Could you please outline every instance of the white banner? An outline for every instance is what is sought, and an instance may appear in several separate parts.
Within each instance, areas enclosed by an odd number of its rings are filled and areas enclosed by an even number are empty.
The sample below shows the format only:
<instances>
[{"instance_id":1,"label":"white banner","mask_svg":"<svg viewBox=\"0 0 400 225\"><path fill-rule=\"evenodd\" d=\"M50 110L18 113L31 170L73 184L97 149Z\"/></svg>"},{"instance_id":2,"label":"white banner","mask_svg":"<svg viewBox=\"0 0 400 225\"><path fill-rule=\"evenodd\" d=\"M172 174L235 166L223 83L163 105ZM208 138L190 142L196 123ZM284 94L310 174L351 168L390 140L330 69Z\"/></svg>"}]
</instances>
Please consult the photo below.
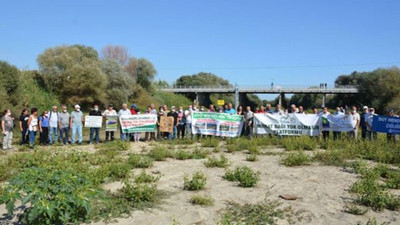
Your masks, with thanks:
<instances>
[{"instance_id":1,"label":"white banner","mask_svg":"<svg viewBox=\"0 0 400 225\"><path fill-rule=\"evenodd\" d=\"M243 117L238 115L232 115L224 113L197 112L193 112L192 115L192 130L193 134L210 135L214 136L229 137L236 137L240 136L243 124Z\"/></svg>"},{"instance_id":2,"label":"white banner","mask_svg":"<svg viewBox=\"0 0 400 225\"><path fill-rule=\"evenodd\" d=\"M102 126L102 121L103 117L101 116L85 116L85 127L92 128L101 128Z\"/></svg>"},{"instance_id":3,"label":"white banner","mask_svg":"<svg viewBox=\"0 0 400 225\"><path fill-rule=\"evenodd\" d=\"M320 116L313 114L309 115L303 114L290 114L278 115L280 114L254 114L254 120L255 134L264 134L285 135L298 136L302 135L317 136L320 134Z\"/></svg>"},{"instance_id":4,"label":"white banner","mask_svg":"<svg viewBox=\"0 0 400 225\"><path fill-rule=\"evenodd\" d=\"M326 116L321 116L321 125L323 130L333 131L342 132L348 132L353 130L356 124L356 120L353 120L353 116L350 114L330 114Z\"/></svg>"}]
</instances>

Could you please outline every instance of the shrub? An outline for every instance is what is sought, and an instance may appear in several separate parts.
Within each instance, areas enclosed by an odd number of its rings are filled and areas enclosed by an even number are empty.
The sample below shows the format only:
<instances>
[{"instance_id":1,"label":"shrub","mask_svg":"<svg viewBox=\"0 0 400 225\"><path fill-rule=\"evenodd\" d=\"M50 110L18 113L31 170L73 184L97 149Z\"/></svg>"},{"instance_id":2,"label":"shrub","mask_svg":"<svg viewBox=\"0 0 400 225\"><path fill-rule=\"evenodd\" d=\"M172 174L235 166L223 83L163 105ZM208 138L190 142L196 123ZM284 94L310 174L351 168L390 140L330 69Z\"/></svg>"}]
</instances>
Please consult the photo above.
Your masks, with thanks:
<instances>
[{"instance_id":1,"label":"shrub","mask_svg":"<svg viewBox=\"0 0 400 225\"><path fill-rule=\"evenodd\" d=\"M259 172L255 172L250 168L246 166L242 166L240 167L236 167L235 171L228 170L227 169L223 178L229 181L237 181L239 182L239 186L244 187L253 187L257 184L260 179L260 174Z\"/></svg>"},{"instance_id":2,"label":"shrub","mask_svg":"<svg viewBox=\"0 0 400 225\"><path fill-rule=\"evenodd\" d=\"M151 202L155 201L157 189L155 185L143 184L134 184L127 182L125 182L123 187L120 192L121 196L126 200L128 201L131 206L136 207L142 203Z\"/></svg>"},{"instance_id":3,"label":"shrub","mask_svg":"<svg viewBox=\"0 0 400 225\"><path fill-rule=\"evenodd\" d=\"M10 168L8 168L6 164L4 162L0 162L0 182L4 181L10 178L11 174L10 173Z\"/></svg>"},{"instance_id":4,"label":"shrub","mask_svg":"<svg viewBox=\"0 0 400 225\"><path fill-rule=\"evenodd\" d=\"M189 179L186 175L184 178L184 190L200 190L204 188L206 184L207 180L207 179L206 175L202 172L201 171L197 171L193 176L192 179Z\"/></svg>"},{"instance_id":5,"label":"shrub","mask_svg":"<svg viewBox=\"0 0 400 225\"><path fill-rule=\"evenodd\" d=\"M167 157L172 157L174 156L174 152L172 150L168 150L163 146L158 146L160 145L153 147L150 151L149 156L153 158L156 161L165 161Z\"/></svg>"},{"instance_id":6,"label":"shrub","mask_svg":"<svg viewBox=\"0 0 400 225\"><path fill-rule=\"evenodd\" d=\"M105 172L108 171L108 173L107 173L109 178L114 181L116 180L120 180L128 177L129 173L131 169L130 165L126 163L109 163L111 164L107 164L104 168Z\"/></svg>"},{"instance_id":7,"label":"shrub","mask_svg":"<svg viewBox=\"0 0 400 225\"><path fill-rule=\"evenodd\" d=\"M39 168L30 168L24 170L11 180L3 197L7 210L10 215L14 216L15 207L15 203L20 201L25 208L19 219L23 224L64 224L85 222L91 207L90 201L99 196L101 192L92 186L88 179L83 175L79 173L68 171L54 170Z\"/></svg>"},{"instance_id":8,"label":"shrub","mask_svg":"<svg viewBox=\"0 0 400 225\"><path fill-rule=\"evenodd\" d=\"M129 149L130 145L130 143L128 142L123 141L119 141L117 145L117 149L120 151L127 151Z\"/></svg>"},{"instance_id":9,"label":"shrub","mask_svg":"<svg viewBox=\"0 0 400 225\"><path fill-rule=\"evenodd\" d=\"M179 150L175 152L175 158L179 160L183 160L190 159L194 156L188 151L184 150Z\"/></svg>"},{"instance_id":10,"label":"shrub","mask_svg":"<svg viewBox=\"0 0 400 225\"><path fill-rule=\"evenodd\" d=\"M220 140L216 138L212 137L208 138L201 139L202 147L210 147L215 148L219 146Z\"/></svg>"},{"instance_id":11,"label":"shrub","mask_svg":"<svg viewBox=\"0 0 400 225\"><path fill-rule=\"evenodd\" d=\"M250 154L246 156L246 161L250 161L253 162L258 160L258 156L255 154Z\"/></svg>"},{"instance_id":12,"label":"shrub","mask_svg":"<svg viewBox=\"0 0 400 225\"><path fill-rule=\"evenodd\" d=\"M193 152L193 154L192 154L194 159L202 159L207 157L210 153L210 151L203 149L196 148Z\"/></svg>"},{"instance_id":13,"label":"shrub","mask_svg":"<svg viewBox=\"0 0 400 225\"><path fill-rule=\"evenodd\" d=\"M154 160L154 159L146 155L131 154L128 159L127 161L129 165L130 165L134 168L148 168L152 166L153 166Z\"/></svg>"},{"instance_id":14,"label":"shrub","mask_svg":"<svg viewBox=\"0 0 400 225\"><path fill-rule=\"evenodd\" d=\"M379 225L376 219L377 218L369 218L366 224L364 225ZM380 223L380 225L388 225L391 223L389 222L382 222L384 223ZM357 225L363 225L363 224L360 220L359 222L358 220Z\"/></svg>"},{"instance_id":15,"label":"shrub","mask_svg":"<svg viewBox=\"0 0 400 225\"><path fill-rule=\"evenodd\" d=\"M194 205L208 206L212 206L214 204L214 200L211 196L201 195L194 195L190 198L189 202L193 204Z\"/></svg>"},{"instance_id":16,"label":"shrub","mask_svg":"<svg viewBox=\"0 0 400 225\"><path fill-rule=\"evenodd\" d=\"M344 151L346 150L325 150L327 151L315 153L311 160L319 161L324 165L342 166L346 164L346 160L348 159L345 154Z\"/></svg>"},{"instance_id":17,"label":"shrub","mask_svg":"<svg viewBox=\"0 0 400 225\"><path fill-rule=\"evenodd\" d=\"M368 209L364 209L356 205L352 204L346 204L344 208L344 212L355 215L363 215L368 212Z\"/></svg>"},{"instance_id":18,"label":"shrub","mask_svg":"<svg viewBox=\"0 0 400 225\"><path fill-rule=\"evenodd\" d=\"M139 175L134 177L135 183L153 183L159 180L161 178L158 176L154 176L146 173L145 170L142 170L142 171Z\"/></svg>"},{"instance_id":19,"label":"shrub","mask_svg":"<svg viewBox=\"0 0 400 225\"><path fill-rule=\"evenodd\" d=\"M309 165L311 162L311 158L308 156L302 151L298 151L294 152L291 152L286 155L282 157L281 162L283 164L286 166L292 167L294 166Z\"/></svg>"},{"instance_id":20,"label":"shrub","mask_svg":"<svg viewBox=\"0 0 400 225\"><path fill-rule=\"evenodd\" d=\"M221 155L219 160L217 157L213 156L208 158L208 161L204 162L204 165L207 167L218 167L223 168L228 166L229 162L227 158L223 155Z\"/></svg>"}]
</instances>

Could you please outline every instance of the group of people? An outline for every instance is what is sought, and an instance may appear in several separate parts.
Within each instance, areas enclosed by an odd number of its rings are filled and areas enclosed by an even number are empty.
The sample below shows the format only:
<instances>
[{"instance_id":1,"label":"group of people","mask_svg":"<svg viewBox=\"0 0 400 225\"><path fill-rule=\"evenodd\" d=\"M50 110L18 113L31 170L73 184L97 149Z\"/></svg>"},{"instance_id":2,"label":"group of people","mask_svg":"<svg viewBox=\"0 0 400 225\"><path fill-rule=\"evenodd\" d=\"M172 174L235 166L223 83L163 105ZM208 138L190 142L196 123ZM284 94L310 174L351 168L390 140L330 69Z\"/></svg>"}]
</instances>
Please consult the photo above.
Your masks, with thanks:
<instances>
[{"instance_id":1,"label":"group of people","mask_svg":"<svg viewBox=\"0 0 400 225\"><path fill-rule=\"evenodd\" d=\"M29 113L28 109L23 109L18 121L18 127L21 133L21 145L29 144L30 148L35 145L37 133L39 136L39 143L42 145L50 145L58 141L64 144L82 144L82 131L85 120L84 116L79 105L75 105L73 111L69 112L66 105L62 105L60 112L57 106L53 106L50 111L45 110L39 115L38 108L32 108ZM216 109L212 103L207 109L202 105L199 109L194 105L190 105L184 110L182 106L176 107L172 105L170 109L165 105L161 106L156 110L155 105L151 104L143 113L148 114L156 114L158 118L158 125L162 116L169 116L174 118L172 132L160 132L159 128L156 132L146 132L144 138L145 141L160 139L172 139L183 138L186 136L193 138L192 127L192 112L199 112L222 113L234 114L243 116L244 122L244 126L241 135L252 137L253 133L253 119L255 113L266 113L282 115L286 113L291 113L306 114L302 106L291 105L289 109L283 110L279 104L273 110L270 104L258 107L253 112L250 106L247 106L245 110L240 105L236 110L230 103ZM377 140L377 134L372 128L372 123L373 115L376 115L374 109L364 106L361 115L357 112L357 108L354 105L350 110L339 107L335 108L334 114L347 114L353 118L355 126L353 130L347 133L348 138L358 139L358 129L361 128L361 135L362 139ZM109 105L105 111L100 111L99 106L95 104L88 115L106 118L109 116L119 116L140 114L141 112L135 103L128 109L128 104L123 104L121 109L117 112L112 105ZM13 130L16 123L11 111L6 109L2 118L1 126L3 135L3 150L12 149ZM142 136L141 132L129 133L123 133L120 127L120 140L125 141L131 140L138 142ZM100 139L100 128L90 128L90 132L89 143L99 143ZM324 117L331 114L326 106L320 111L315 107L312 113ZM105 141L113 141L115 136L115 131L105 131ZM322 129L322 136L324 140L328 139L330 131ZM396 141L398 137L395 135L387 134L388 141ZM333 139L338 140L341 136L341 132L333 132ZM388 116L397 116L392 109Z\"/></svg>"}]
</instances>

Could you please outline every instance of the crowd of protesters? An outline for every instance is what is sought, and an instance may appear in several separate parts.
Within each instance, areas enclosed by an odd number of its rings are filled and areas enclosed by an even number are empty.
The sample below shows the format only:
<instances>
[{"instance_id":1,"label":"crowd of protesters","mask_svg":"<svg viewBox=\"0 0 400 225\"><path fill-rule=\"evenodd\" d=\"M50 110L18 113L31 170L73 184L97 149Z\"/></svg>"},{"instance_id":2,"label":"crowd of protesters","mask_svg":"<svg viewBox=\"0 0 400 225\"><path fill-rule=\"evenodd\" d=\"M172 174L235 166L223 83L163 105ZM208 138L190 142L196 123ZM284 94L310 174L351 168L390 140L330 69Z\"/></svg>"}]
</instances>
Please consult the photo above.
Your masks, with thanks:
<instances>
[{"instance_id":1,"label":"crowd of protesters","mask_svg":"<svg viewBox=\"0 0 400 225\"><path fill-rule=\"evenodd\" d=\"M5 110L1 122L1 127L3 135L3 150L12 149L13 130L16 125L21 133L21 137L20 144L34 147L36 141L36 137L39 133L39 141L40 145L51 145L57 142L65 145L82 143L82 131L85 120L84 116L79 105L75 105L73 111L69 112L66 105L62 105L60 112L57 106L53 106L50 111L45 110L40 115L37 108L32 108L29 113L28 109L23 109L18 120L15 119L9 109ZM207 108L203 106L199 108L194 105L190 105L185 109L181 106L178 107L172 106L168 109L167 105L160 106L157 111L154 104L150 104L148 108L142 112L139 109L136 104L132 104L129 110L127 104L123 104L121 108L118 112L114 109L113 105L109 105L105 111L100 111L99 106L95 105L88 115L93 116L99 116L105 118L109 116L118 116L143 114L157 114L159 124L161 116L169 116L174 118L172 133L166 132L160 132L159 128L154 132L145 132L143 141L154 141L157 139L162 139L193 138L192 127L192 112L226 113L243 116L244 125L241 135L251 138L254 130L253 123L254 114L260 113L284 115L288 113L303 114L307 114L304 110L302 106L297 106L293 104L287 109L283 110L279 104L273 109L270 104L258 107L253 110L250 106L244 108L240 105L236 110L230 103L223 106L216 108L212 104ZM375 114L375 109L364 106L361 115L357 111L357 107L346 108L338 107L334 110L333 114L348 114L352 119L355 125L353 130L347 133L348 138L358 139L359 128L361 130L361 138L369 140L377 140L377 134L372 128L372 121ZM121 127L119 131L121 141L130 141L139 142L142 136L142 132L128 133L123 133ZM89 144L100 143L100 128L90 128ZM314 107L311 114L317 114L323 118L331 113L326 106L320 110ZM115 131L105 131L105 141L113 141L115 138ZM324 140L328 139L330 135L330 131L322 128L321 135ZM387 134L387 141L398 141L398 135ZM334 140L341 139L341 132L332 132ZM392 109L388 114L390 116L398 117Z\"/></svg>"}]
</instances>

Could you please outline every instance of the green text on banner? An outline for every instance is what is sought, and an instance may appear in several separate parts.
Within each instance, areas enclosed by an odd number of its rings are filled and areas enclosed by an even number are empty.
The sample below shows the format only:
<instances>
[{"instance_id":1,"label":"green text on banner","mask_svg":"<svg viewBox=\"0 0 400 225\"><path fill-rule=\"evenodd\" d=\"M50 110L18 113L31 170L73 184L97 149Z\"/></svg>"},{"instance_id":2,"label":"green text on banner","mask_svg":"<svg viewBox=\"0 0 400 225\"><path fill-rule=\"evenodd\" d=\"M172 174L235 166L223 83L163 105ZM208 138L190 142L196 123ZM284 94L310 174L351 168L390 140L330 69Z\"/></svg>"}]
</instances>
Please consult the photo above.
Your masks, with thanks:
<instances>
[{"instance_id":1,"label":"green text on banner","mask_svg":"<svg viewBox=\"0 0 400 225\"><path fill-rule=\"evenodd\" d=\"M155 132L156 130L157 119L157 115L153 114L144 114L140 115L125 115L120 117L120 122L122 130L123 133L142 132Z\"/></svg>"}]
</instances>

